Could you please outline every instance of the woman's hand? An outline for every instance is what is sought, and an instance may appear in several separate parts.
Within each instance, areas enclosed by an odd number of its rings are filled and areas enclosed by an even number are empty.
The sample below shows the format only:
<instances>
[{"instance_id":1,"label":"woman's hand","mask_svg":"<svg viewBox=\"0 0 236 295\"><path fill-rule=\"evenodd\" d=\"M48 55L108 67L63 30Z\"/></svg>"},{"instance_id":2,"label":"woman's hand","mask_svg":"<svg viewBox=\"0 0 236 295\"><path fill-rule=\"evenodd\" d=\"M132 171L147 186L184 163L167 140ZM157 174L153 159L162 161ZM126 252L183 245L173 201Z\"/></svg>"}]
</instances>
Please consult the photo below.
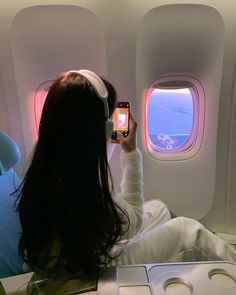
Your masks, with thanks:
<instances>
[{"instance_id":1,"label":"woman's hand","mask_svg":"<svg viewBox=\"0 0 236 295\"><path fill-rule=\"evenodd\" d=\"M125 138L121 132L118 132L117 137L122 148L124 152L130 152L136 149L136 137L137 123L134 118L132 114L130 112L130 116L131 126L130 131L127 137L126 136Z\"/></svg>"}]
</instances>

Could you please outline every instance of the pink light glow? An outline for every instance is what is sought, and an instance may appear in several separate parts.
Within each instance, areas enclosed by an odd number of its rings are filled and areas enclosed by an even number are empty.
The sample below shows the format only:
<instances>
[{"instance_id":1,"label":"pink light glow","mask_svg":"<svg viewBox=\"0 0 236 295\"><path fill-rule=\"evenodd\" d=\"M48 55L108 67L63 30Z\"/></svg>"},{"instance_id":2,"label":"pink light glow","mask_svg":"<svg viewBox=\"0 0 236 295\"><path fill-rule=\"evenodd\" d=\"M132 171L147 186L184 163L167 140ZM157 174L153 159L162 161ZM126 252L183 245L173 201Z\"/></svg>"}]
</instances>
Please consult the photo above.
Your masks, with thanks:
<instances>
[{"instance_id":1,"label":"pink light glow","mask_svg":"<svg viewBox=\"0 0 236 295\"><path fill-rule=\"evenodd\" d=\"M144 146L148 143L148 136L146 128L147 116L147 102L150 89L146 89L143 91L142 98L143 96L141 108L142 109L141 118L141 123L142 121L141 128L141 134L142 142Z\"/></svg>"},{"instance_id":2,"label":"pink light glow","mask_svg":"<svg viewBox=\"0 0 236 295\"><path fill-rule=\"evenodd\" d=\"M33 139L35 141L37 140L38 136L38 132L39 124L43 107L44 102L46 98L48 92L44 90L38 90L40 91L32 92L27 96L28 114L30 114L30 123Z\"/></svg>"}]
</instances>

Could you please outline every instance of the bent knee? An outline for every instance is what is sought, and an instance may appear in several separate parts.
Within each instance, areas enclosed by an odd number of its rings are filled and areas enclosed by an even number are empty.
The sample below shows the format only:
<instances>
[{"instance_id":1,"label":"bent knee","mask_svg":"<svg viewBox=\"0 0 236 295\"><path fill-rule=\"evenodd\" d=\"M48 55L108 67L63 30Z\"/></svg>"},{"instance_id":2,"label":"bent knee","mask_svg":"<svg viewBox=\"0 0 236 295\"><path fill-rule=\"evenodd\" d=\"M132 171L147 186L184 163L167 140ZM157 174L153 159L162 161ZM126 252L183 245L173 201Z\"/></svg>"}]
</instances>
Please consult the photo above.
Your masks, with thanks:
<instances>
[{"instance_id":1,"label":"bent knee","mask_svg":"<svg viewBox=\"0 0 236 295\"><path fill-rule=\"evenodd\" d=\"M147 214L148 214L154 217L154 218L158 218L162 220L164 222L169 221L171 218L170 212L168 208L161 200L156 199L154 200L148 201L144 203L143 207L144 211L144 215Z\"/></svg>"},{"instance_id":2,"label":"bent knee","mask_svg":"<svg viewBox=\"0 0 236 295\"><path fill-rule=\"evenodd\" d=\"M169 211L166 205L162 201L158 199L153 199L155 200L146 201L143 206L143 207L146 212L148 211L152 211L156 209L161 210L159 211L164 210L165 210L169 212Z\"/></svg>"},{"instance_id":3,"label":"bent knee","mask_svg":"<svg viewBox=\"0 0 236 295\"><path fill-rule=\"evenodd\" d=\"M201 229L205 229L205 227L199 222L197 220L186 217L177 217L172 220L182 225L183 227L191 229L196 229L194 230L198 229L200 230Z\"/></svg>"}]
</instances>

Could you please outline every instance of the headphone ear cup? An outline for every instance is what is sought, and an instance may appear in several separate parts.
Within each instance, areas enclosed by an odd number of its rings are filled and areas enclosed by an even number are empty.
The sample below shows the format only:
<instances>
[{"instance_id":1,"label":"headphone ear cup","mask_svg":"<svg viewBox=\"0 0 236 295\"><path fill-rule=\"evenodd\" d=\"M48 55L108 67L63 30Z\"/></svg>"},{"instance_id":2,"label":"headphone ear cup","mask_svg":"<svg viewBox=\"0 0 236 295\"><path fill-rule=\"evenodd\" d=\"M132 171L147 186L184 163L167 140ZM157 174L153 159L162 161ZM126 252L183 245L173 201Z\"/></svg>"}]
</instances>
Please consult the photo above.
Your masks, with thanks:
<instances>
[{"instance_id":1,"label":"headphone ear cup","mask_svg":"<svg viewBox=\"0 0 236 295\"><path fill-rule=\"evenodd\" d=\"M114 122L110 119L109 118L106 122L106 139L109 140L113 131L114 126Z\"/></svg>"}]
</instances>

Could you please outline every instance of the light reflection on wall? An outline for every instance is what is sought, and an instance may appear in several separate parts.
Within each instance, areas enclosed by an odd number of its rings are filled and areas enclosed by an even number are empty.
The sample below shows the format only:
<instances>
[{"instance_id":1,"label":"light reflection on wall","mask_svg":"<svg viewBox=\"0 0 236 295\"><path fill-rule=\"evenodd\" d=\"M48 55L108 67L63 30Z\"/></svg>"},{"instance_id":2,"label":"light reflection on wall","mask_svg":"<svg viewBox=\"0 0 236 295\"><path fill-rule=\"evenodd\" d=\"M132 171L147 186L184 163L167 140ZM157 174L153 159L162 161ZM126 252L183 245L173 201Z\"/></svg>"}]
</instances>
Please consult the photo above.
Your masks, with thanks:
<instances>
[{"instance_id":1,"label":"light reflection on wall","mask_svg":"<svg viewBox=\"0 0 236 295\"><path fill-rule=\"evenodd\" d=\"M140 127L141 131L141 137L143 146L146 146L148 139L146 129L147 115L146 110L147 106L148 98L149 89L145 89L142 94L142 96L144 99L142 100L141 109L141 122L142 122Z\"/></svg>"},{"instance_id":2,"label":"light reflection on wall","mask_svg":"<svg viewBox=\"0 0 236 295\"><path fill-rule=\"evenodd\" d=\"M39 90L35 92L31 92L28 96L28 100L27 98L28 104L28 112L30 115L30 120L32 128L31 127L32 133L32 135L34 142L37 140L38 136L38 130L41 116L44 103L45 100L48 92L47 90Z\"/></svg>"}]
</instances>

